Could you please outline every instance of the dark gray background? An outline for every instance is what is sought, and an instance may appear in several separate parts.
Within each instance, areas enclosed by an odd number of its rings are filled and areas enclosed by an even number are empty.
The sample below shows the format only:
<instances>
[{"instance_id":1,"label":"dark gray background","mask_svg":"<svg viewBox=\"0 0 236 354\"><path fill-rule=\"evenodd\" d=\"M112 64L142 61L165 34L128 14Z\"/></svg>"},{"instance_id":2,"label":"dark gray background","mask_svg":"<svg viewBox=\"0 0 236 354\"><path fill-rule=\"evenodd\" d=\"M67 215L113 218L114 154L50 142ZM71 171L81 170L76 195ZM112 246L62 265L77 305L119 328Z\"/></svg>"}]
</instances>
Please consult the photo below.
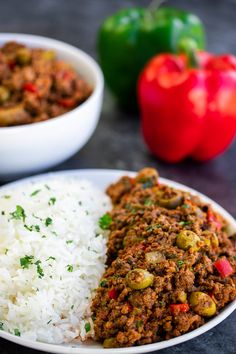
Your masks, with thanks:
<instances>
[{"instance_id":1,"label":"dark gray background","mask_svg":"<svg viewBox=\"0 0 236 354\"><path fill-rule=\"evenodd\" d=\"M236 166L235 162L236 146L235 142L226 153L215 160L202 164L188 160L180 164L170 165L156 160L148 154L140 136L138 119L135 115L125 114L117 108L111 96L106 91L104 100L104 104L100 122L94 135L88 144L75 156L63 164L52 170L83 168L109 168L137 170L145 166L155 166L162 176L184 183L208 195L218 202L236 217ZM0 32L19 32L43 35L59 39L77 46L96 58L96 32L102 20L108 15L120 8L139 4L147 5L150 1L100 0L0 0ZM168 4L191 10L201 17L207 29L208 46L209 50L217 52L231 52L236 54L236 0L176 0L167 2ZM160 354L187 353L229 354L236 352L235 322L236 318L236 312L221 324L207 333L191 341L166 350L159 351ZM32 354L37 352L21 347L0 339L0 354L18 353L23 354Z\"/></svg>"}]
</instances>

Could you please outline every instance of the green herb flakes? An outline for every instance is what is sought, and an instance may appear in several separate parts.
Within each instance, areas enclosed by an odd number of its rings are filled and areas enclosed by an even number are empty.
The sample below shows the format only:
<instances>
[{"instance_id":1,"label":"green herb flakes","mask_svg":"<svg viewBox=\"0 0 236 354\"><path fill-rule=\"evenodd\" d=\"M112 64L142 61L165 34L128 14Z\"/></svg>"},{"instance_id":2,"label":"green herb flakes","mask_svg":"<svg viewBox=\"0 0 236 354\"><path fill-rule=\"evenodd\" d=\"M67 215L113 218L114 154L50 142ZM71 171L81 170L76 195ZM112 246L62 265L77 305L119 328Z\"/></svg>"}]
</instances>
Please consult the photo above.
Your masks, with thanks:
<instances>
[{"instance_id":1,"label":"green herb flakes","mask_svg":"<svg viewBox=\"0 0 236 354\"><path fill-rule=\"evenodd\" d=\"M32 197L37 195L41 190L42 189L39 189L34 191L29 195Z\"/></svg>"},{"instance_id":2,"label":"green herb flakes","mask_svg":"<svg viewBox=\"0 0 236 354\"><path fill-rule=\"evenodd\" d=\"M25 221L25 219L26 217L24 209L19 205L17 205L16 208L17 209L13 212L9 214L12 216L12 219L20 220L22 219L24 223Z\"/></svg>"},{"instance_id":3,"label":"green herb flakes","mask_svg":"<svg viewBox=\"0 0 236 354\"><path fill-rule=\"evenodd\" d=\"M179 224L181 226L190 225L194 222L190 221L180 221Z\"/></svg>"},{"instance_id":4,"label":"green herb flakes","mask_svg":"<svg viewBox=\"0 0 236 354\"><path fill-rule=\"evenodd\" d=\"M56 258L51 256L47 258L46 261L53 260L54 260L55 262Z\"/></svg>"},{"instance_id":5,"label":"green herb flakes","mask_svg":"<svg viewBox=\"0 0 236 354\"><path fill-rule=\"evenodd\" d=\"M45 224L47 227L52 224L52 220L50 217L46 218L45 223Z\"/></svg>"},{"instance_id":6,"label":"green herb flakes","mask_svg":"<svg viewBox=\"0 0 236 354\"><path fill-rule=\"evenodd\" d=\"M9 195L4 195L3 198L6 199L10 199L12 197Z\"/></svg>"},{"instance_id":7,"label":"green herb flakes","mask_svg":"<svg viewBox=\"0 0 236 354\"><path fill-rule=\"evenodd\" d=\"M4 323L2 322L0 322L0 330L3 330L4 328L3 329Z\"/></svg>"},{"instance_id":8,"label":"green herb flakes","mask_svg":"<svg viewBox=\"0 0 236 354\"><path fill-rule=\"evenodd\" d=\"M41 264L41 261L39 260L34 263L37 267L38 278L39 276L40 280L44 275L43 269L42 268L40 264Z\"/></svg>"},{"instance_id":9,"label":"green herb flakes","mask_svg":"<svg viewBox=\"0 0 236 354\"><path fill-rule=\"evenodd\" d=\"M73 240L68 240L67 239L66 244L70 244L73 243Z\"/></svg>"},{"instance_id":10,"label":"green herb flakes","mask_svg":"<svg viewBox=\"0 0 236 354\"><path fill-rule=\"evenodd\" d=\"M144 205L147 206L151 206L155 203L150 199L146 199L144 202Z\"/></svg>"},{"instance_id":11,"label":"green herb flakes","mask_svg":"<svg viewBox=\"0 0 236 354\"><path fill-rule=\"evenodd\" d=\"M15 328L17 329L14 329L14 332L15 336L19 336L20 338L21 334L19 330L20 329Z\"/></svg>"},{"instance_id":12,"label":"green herb flakes","mask_svg":"<svg viewBox=\"0 0 236 354\"><path fill-rule=\"evenodd\" d=\"M178 268L180 268L184 265L184 261L180 260L178 260L177 263Z\"/></svg>"},{"instance_id":13,"label":"green herb flakes","mask_svg":"<svg viewBox=\"0 0 236 354\"><path fill-rule=\"evenodd\" d=\"M182 208L186 209L190 207L190 205L188 204L184 204L183 203Z\"/></svg>"},{"instance_id":14,"label":"green herb flakes","mask_svg":"<svg viewBox=\"0 0 236 354\"><path fill-rule=\"evenodd\" d=\"M91 329L91 327L90 323L87 322L84 327L87 334Z\"/></svg>"},{"instance_id":15,"label":"green herb flakes","mask_svg":"<svg viewBox=\"0 0 236 354\"><path fill-rule=\"evenodd\" d=\"M1 215L5 215L5 211L1 211Z\"/></svg>"},{"instance_id":16,"label":"green herb flakes","mask_svg":"<svg viewBox=\"0 0 236 354\"><path fill-rule=\"evenodd\" d=\"M53 196L52 199L51 197L48 203L50 207L51 206L55 204L56 200L55 196L54 198Z\"/></svg>"},{"instance_id":17,"label":"green herb flakes","mask_svg":"<svg viewBox=\"0 0 236 354\"><path fill-rule=\"evenodd\" d=\"M106 280L102 280L99 285L102 287L106 287L107 283L107 281Z\"/></svg>"},{"instance_id":18,"label":"green herb flakes","mask_svg":"<svg viewBox=\"0 0 236 354\"><path fill-rule=\"evenodd\" d=\"M161 226L160 224L156 224L154 225L149 225L146 229L146 231L150 232L155 230L162 227Z\"/></svg>"},{"instance_id":19,"label":"green herb flakes","mask_svg":"<svg viewBox=\"0 0 236 354\"><path fill-rule=\"evenodd\" d=\"M4 254L7 255L7 254L9 250L10 249L6 248Z\"/></svg>"},{"instance_id":20,"label":"green herb flakes","mask_svg":"<svg viewBox=\"0 0 236 354\"><path fill-rule=\"evenodd\" d=\"M136 322L136 326L138 329L142 327L143 325L143 321L141 320L139 320Z\"/></svg>"},{"instance_id":21,"label":"green herb flakes","mask_svg":"<svg viewBox=\"0 0 236 354\"><path fill-rule=\"evenodd\" d=\"M25 257L21 258L20 259L20 264L23 269L28 269L30 264L31 266L33 263L34 256L30 256L26 255Z\"/></svg>"},{"instance_id":22,"label":"green herb flakes","mask_svg":"<svg viewBox=\"0 0 236 354\"><path fill-rule=\"evenodd\" d=\"M99 224L100 228L104 230L109 229L110 226L112 222L112 219L110 215L108 214L104 214L99 220Z\"/></svg>"},{"instance_id":23,"label":"green herb flakes","mask_svg":"<svg viewBox=\"0 0 236 354\"><path fill-rule=\"evenodd\" d=\"M40 226L38 225L32 225L30 226L25 224L24 226L28 231L32 232L33 231L40 232Z\"/></svg>"},{"instance_id":24,"label":"green herb flakes","mask_svg":"<svg viewBox=\"0 0 236 354\"><path fill-rule=\"evenodd\" d=\"M73 266L71 265L67 265L67 271L69 272L73 272Z\"/></svg>"}]
</instances>

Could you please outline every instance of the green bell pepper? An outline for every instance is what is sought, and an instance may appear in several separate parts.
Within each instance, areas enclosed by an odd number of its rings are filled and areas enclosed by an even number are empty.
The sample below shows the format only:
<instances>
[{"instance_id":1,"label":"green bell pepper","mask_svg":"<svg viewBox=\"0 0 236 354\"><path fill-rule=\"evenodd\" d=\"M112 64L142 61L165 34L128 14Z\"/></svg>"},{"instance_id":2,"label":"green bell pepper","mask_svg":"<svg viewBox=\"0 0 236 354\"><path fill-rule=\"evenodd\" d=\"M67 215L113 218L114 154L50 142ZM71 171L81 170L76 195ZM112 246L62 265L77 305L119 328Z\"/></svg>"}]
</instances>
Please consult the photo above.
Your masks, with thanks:
<instances>
[{"instance_id":1,"label":"green bell pepper","mask_svg":"<svg viewBox=\"0 0 236 354\"><path fill-rule=\"evenodd\" d=\"M127 108L136 106L136 84L139 74L146 63L150 58L159 53L166 52L177 53L183 40L186 47L186 40L191 39L191 46L194 40L196 44L196 48L202 50L205 46L205 32L202 23L198 17L188 12L172 8L166 8L153 9L138 8L124 9L107 18L103 23L98 34L98 51L100 62L105 78L107 85L116 97L121 106Z\"/></svg>"}]
</instances>

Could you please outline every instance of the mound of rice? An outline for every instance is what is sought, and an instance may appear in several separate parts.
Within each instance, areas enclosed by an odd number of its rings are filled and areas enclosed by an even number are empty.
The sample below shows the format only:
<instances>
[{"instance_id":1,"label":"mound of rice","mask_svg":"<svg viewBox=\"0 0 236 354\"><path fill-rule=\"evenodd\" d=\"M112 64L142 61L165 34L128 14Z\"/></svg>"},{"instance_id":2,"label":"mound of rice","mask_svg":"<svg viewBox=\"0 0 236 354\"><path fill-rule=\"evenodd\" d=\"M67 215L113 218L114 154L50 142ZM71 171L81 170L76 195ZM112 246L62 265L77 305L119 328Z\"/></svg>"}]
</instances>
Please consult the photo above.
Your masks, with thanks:
<instances>
[{"instance_id":1,"label":"mound of rice","mask_svg":"<svg viewBox=\"0 0 236 354\"><path fill-rule=\"evenodd\" d=\"M28 339L58 344L71 341L76 338L84 340L87 336L93 336L93 326L90 314L89 307L93 291L97 287L104 270L106 247L106 232L99 229L99 219L110 207L110 202L107 196L87 181L79 181L70 177L65 179L60 177L50 179L45 182L40 182L17 186L10 190L4 190L0 192L0 329Z\"/></svg>"}]
</instances>

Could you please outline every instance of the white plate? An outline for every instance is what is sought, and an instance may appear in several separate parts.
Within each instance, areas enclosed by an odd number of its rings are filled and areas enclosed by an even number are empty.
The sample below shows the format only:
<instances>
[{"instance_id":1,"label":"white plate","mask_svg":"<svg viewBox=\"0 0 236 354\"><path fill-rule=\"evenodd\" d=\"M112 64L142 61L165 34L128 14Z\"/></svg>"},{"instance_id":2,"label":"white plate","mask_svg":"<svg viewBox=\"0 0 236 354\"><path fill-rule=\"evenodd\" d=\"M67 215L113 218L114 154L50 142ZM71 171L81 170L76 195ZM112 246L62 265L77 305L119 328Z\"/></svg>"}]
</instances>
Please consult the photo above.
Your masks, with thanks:
<instances>
[{"instance_id":1,"label":"white plate","mask_svg":"<svg viewBox=\"0 0 236 354\"><path fill-rule=\"evenodd\" d=\"M221 322L233 312L236 307L236 300L221 311L219 315L212 319L202 326L188 333L178 337L168 340L152 344L144 345L136 347L109 349L103 349L101 345L97 343L89 343L77 345L54 345L26 340L0 330L0 337L23 346L47 352L61 354L107 354L111 353L115 354L132 354L145 353L162 349L181 343L196 337L211 329ZM40 175L35 177L25 179L6 185L0 189L7 189L17 185L24 185L25 182L30 180L33 181L44 179L48 179L52 176L58 175L63 176L75 176L79 178L84 178L89 180L99 187L104 189L111 183L117 180L121 176L125 174L133 174L132 172L113 170L100 170L93 169L89 170L83 170L65 171ZM236 220L225 210L213 201L200 193L192 189L178 183L162 178L161 177L160 181L173 187L188 191L201 197L202 200L213 205L214 209L222 215L230 224L235 231L236 229Z\"/></svg>"}]
</instances>

